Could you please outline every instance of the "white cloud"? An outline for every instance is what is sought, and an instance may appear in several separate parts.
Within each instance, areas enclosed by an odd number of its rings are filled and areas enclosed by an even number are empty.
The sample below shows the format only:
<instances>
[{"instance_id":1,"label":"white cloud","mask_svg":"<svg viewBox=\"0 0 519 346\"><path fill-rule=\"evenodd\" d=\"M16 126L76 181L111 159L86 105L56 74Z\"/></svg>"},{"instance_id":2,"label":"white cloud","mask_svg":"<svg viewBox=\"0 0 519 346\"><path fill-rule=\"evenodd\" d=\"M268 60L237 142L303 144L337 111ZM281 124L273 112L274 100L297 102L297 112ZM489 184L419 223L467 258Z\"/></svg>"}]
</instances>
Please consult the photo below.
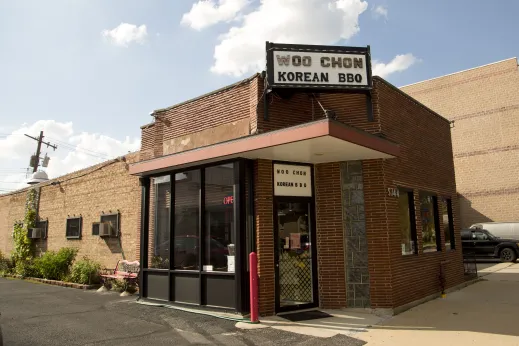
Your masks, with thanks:
<instances>
[{"instance_id":1,"label":"white cloud","mask_svg":"<svg viewBox=\"0 0 519 346\"><path fill-rule=\"evenodd\" d=\"M126 23L122 23L111 30L105 30L102 32L102 36L110 40L114 44L118 46L127 47L130 43L135 42L140 44L144 43L148 35L146 25L142 25L138 26L133 24Z\"/></svg>"},{"instance_id":2,"label":"white cloud","mask_svg":"<svg viewBox=\"0 0 519 346\"><path fill-rule=\"evenodd\" d=\"M192 6L191 10L183 15L181 22L181 24L188 26L196 30L200 30L220 22L226 22L235 19L240 12L248 5L249 1L247 0L200 0Z\"/></svg>"},{"instance_id":3,"label":"white cloud","mask_svg":"<svg viewBox=\"0 0 519 346\"><path fill-rule=\"evenodd\" d=\"M387 64L379 62L375 60L372 63L373 74L381 77L386 78L390 75L396 72L400 72L406 70L414 64L420 61L420 60L410 53L402 55L398 55L392 60Z\"/></svg>"},{"instance_id":4,"label":"white cloud","mask_svg":"<svg viewBox=\"0 0 519 346\"><path fill-rule=\"evenodd\" d=\"M239 25L230 28L227 33L220 37L220 42L215 48L214 56L215 61L210 71L219 74L232 75L238 77L250 72L264 69L265 63L265 41L286 43L325 44L333 44L343 39L349 39L359 31L358 18L368 8L368 2L361 0L262 0L260 5L249 14L237 13L233 19L239 20Z\"/></svg>"},{"instance_id":5,"label":"white cloud","mask_svg":"<svg viewBox=\"0 0 519 346\"><path fill-rule=\"evenodd\" d=\"M28 134L35 137L39 135L40 130L44 131L44 140L57 145L59 149L55 151L42 145L42 158L46 153L50 158L48 168L43 168L51 179L128 153L139 150L140 146L140 138L131 139L127 136L124 140L120 140L96 133L85 133L75 134L72 122L62 123L51 120L41 120L29 126L23 125L4 138L0 138L0 194L15 189L26 187L26 175L22 168L28 167L30 156L35 153L36 142L23 134Z\"/></svg>"},{"instance_id":6,"label":"white cloud","mask_svg":"<svg viewBox=\"0 0 519 346\"><path fill-rule=\"evenodd\" d=\"M385 17L383 18L388 19L388 8L382 5L379 5L375 7L372 9L374 17L376 18Z\"/></svg>"}]
</instances>

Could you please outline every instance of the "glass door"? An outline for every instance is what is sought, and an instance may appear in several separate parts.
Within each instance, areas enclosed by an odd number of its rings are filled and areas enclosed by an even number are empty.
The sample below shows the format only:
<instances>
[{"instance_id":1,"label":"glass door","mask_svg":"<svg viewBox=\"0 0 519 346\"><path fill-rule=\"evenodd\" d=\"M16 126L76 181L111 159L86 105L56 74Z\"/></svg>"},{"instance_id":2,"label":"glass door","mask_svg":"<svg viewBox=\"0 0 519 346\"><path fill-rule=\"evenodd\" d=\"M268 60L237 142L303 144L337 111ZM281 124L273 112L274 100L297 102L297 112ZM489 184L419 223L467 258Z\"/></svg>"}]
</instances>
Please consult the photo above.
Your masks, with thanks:
<instances>
[{"instance_id":1,"label":"glass door","mask_svg":"<svg viewBox=\"0 0 519 346\"><path fill-rule=\"evenodd\" d=\"M276 216L276 284L277 288L276 297L276 308L278 312L318 306L316 289L317 285L315 245L315 237L311 222L312 208L309 200L292 199L284 201L277 201L275 210Z\"/></svg>"}]
</instances>

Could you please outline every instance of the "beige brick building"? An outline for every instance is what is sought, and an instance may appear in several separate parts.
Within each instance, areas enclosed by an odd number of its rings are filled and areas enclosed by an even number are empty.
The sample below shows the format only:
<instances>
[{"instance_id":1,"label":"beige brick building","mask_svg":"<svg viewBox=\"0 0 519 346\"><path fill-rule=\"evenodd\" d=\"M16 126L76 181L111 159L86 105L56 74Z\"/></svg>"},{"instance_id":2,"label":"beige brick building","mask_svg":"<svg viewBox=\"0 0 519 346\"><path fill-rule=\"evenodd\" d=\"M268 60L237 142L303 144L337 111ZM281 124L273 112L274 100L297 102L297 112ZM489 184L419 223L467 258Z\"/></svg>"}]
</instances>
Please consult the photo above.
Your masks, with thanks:
<instances>
[{"instance_id":1,"label":"beige brick building","mask_svg":"<svg viewBox=\"0 0 519 346\"><path fill-rule=\"evenodd\" d=\"M477 222L492 221L499 222L519 220L519 72L516 57L506 60L402 87L401 89L417 100L453 122L452 136L457 187L460 198L462 227L467 227Z\"/></svg>"},{"instance_id":2,"label":"beige brick building","mask_svg":"<svg viewBox=\"0 0 519 346\"><path fill-rule=\"evenodd\" d=\"M37 255L48 250L58 250L63 247L78 248L78 259L86 256L99 262L106 268L113 268L119 259L135 260L137 256L136 251L138 247L140 226L140 198L139 179L128 174L128 165L138 160L140 154L129 154L124 157L104 162L100 164L53 179L35 186L39 193L39 219L47 222L47 238L35 241ZM14 223L23 219L28 188L0 196L0 252L7 255L11 253L13 246L12 232ZM120 237L102 238L92 234L92 223L100 221L101 215L118 213ZM67 221L68 217L81 217L81 233L78 239L66 238Z\"/></svg>"}]
</instances>

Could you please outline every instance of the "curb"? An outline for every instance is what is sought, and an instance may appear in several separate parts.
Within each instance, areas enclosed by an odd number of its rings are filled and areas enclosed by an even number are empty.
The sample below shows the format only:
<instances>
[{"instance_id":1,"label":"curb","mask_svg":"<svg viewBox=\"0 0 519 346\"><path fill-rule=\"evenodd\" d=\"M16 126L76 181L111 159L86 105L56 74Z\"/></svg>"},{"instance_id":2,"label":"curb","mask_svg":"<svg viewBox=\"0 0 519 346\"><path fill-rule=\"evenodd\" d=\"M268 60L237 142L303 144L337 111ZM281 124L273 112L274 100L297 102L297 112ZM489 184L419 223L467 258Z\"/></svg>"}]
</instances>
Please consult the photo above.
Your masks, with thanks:
<instances>
[{"instance_id":1,"label":"curb","mask_svg":"<svg viewBox=\"0 0 519 346\"><path fill-rule=\"evenodd\" d=\"M4 273L3 277L8 278L19 279L31 282L35 282L64 287L77 289L90 290L99 288L101 285L97 284L93 285L89 285L73 283L55 280L51 280L39 278L27 277L23 277L19 275L5 274Z\"/></svg>"}]
</instances>

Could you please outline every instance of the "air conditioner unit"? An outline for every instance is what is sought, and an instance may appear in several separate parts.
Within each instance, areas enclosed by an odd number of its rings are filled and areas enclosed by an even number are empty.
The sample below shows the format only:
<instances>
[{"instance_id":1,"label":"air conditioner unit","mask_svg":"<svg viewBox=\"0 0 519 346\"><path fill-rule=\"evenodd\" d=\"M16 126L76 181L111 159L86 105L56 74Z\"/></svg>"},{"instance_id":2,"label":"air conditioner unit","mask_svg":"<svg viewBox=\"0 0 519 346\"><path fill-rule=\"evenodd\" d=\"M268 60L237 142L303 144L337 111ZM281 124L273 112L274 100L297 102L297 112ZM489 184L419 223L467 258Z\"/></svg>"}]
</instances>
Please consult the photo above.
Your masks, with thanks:
<instances>
[{"instance_id":1,"label":"air conditioner unit","mask_svg":"<svg viewBox=\"0 0 519 346\"><path fill-rule=\"evenodd\" d=\"M39 239L43 238L44 233L44 229L40 228L30 228L28 234L28 238L33 239Z\"/></svg>"},{"instance_id":2,"label":"air conditioner unit","mask_svg":"<svg viewBox=\"0 0 519 346\"><path fill-rule=\"evenodd\" d=\"M108 223L100 223L99 226L99 236L102 237L110 237L114 235L114 234L112 226Z\"/></svg>"}]
</instances>

